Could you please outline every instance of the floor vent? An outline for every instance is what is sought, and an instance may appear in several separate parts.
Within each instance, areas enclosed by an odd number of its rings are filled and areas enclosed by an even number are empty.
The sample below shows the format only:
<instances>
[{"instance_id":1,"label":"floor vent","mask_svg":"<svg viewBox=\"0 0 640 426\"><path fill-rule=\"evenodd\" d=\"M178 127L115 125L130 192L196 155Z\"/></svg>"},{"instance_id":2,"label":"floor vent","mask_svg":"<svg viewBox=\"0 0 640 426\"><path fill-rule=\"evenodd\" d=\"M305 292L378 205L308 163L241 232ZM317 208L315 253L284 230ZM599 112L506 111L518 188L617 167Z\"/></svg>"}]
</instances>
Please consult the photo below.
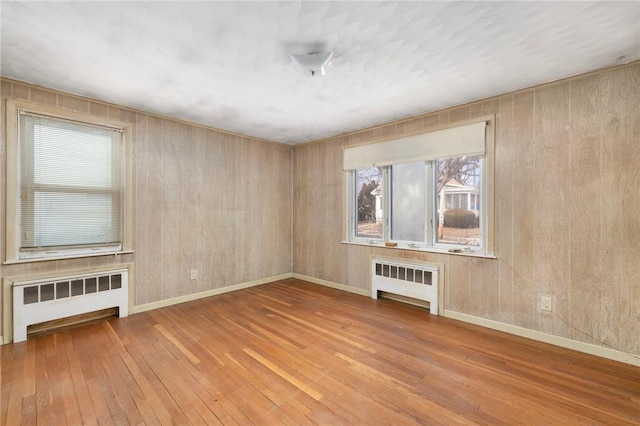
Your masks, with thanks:
<instances>
[{"instance_id":1,"label":"floor vent","mask_svg":"<svg viewBox=\"0 0 640 426\"><path fill-rule=\"evenodd\" d=\"M32 325L110 308L118 308L119 317L128 316L128 269L76 275L55 277L30 281L18 281L13 283L13 339L14 343L26 340L27 336L27 328Z\"/></svg>"},{"instance_id":2,"label":"floor vent","mask_svg":"<svg viewBox=\"0 0 640 426\"><path fill-rule=\"evenodd\" d=\"M372 258L372 289L371 294L372 298L377 299L379 292L386 292L419 300L428 302L431 315L438 315L439 281L440 265L422 262L403 260L394 260L378 258Z\"/></svg>"}]
</instances>

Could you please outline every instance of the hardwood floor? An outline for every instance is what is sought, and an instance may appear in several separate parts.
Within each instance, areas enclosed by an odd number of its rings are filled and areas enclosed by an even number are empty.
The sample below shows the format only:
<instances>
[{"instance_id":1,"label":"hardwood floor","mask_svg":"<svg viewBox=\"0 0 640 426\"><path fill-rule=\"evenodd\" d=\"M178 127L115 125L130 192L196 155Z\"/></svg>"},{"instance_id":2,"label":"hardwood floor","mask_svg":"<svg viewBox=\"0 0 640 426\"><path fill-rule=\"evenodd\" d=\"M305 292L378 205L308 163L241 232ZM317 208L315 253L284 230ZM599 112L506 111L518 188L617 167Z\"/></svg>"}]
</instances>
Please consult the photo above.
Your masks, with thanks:
<instances>
[{"instance_id":1,"label":"hardwood floor","mask_svg":"<svg viewBox=\"0 0 640 426\"><path fill-rule=\"evenodd\" d=\"M7 425L30 424L255 424L259 425L338 424L376 425L381 424L640 424L640 368L618 363L440 317L430 316L427 310L387 300L379 301L291 279L30 339L23 343L2 346L1 393L1 422Z\"/></svg>"}]
</instances>

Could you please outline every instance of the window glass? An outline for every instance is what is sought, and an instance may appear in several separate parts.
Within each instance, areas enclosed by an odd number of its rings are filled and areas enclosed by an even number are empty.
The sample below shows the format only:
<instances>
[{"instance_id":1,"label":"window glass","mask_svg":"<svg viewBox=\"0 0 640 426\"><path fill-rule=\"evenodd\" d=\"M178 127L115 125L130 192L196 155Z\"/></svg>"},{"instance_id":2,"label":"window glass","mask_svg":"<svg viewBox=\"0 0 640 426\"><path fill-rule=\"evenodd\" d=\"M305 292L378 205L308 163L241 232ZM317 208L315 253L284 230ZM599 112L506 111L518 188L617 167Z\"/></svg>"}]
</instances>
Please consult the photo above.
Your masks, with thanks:
<instances>
[{"instance_id":1,"label":"window glass","mask_svg":"<svg viewBox=\"0 0 640 426\"><path fill-rule=\"evenodd\" d=\"M358 238L382 239L383 235L382 228L383 211L382 192L382 172L380 168L376 167L360 169L355 170L355 192L356 196L355 209L356 223L355 236Z\"/></svg>"},{"instance_id":2,"label":"window glass","mask_svg":"<svg viewBox=\"0 0 640 426\"><path fill-rule=\"evenodd\" d=\"M437 168L436 191L436 221L437 225L436 242L444 244L453 244L467 246L480 246L480 238L481 208L480 204L481 194L481 156L463 156L436 161Z\"/></svg>"},{"instance_id":3,"label":"window glass","mask_svg":"<svg viewBox=\"0 0 640 426\"><path fill-rule=\"evenodd\" d=\"M39 191L34 193L35 201L33 211L33 239L28 239L24 242L23 247L46 247L70 245L83 245L95 243L103 243L116 242L120 239L119 226L113 226L112 203L112 196L103 194L57 193Z\"/></svg>"},{"instance_id":4,"label":"window glass","mask_svg":"<svg viewBox=\"0 0 640 426\"><path fill-rule=\"evenodd\" d=\"M60 123L50 120L39 119L35 122L35 117L30 119L23 119L23 123L28 126L33 120L33 141L34 183L39 184L78 186L91 187L109 187L112 183L112 179L119 179L119 169L113 170L112 150L118 146L113 143L112 131L93 128L76 124Z\"/></svg>"},{"instance_id":5,"label":"window glass","mask_svg":"<svg viewBox=\"0 0 640 426\"><path fill-rule=\"evenodd\" d=\"M418 242L425 242L426 208L425 202L426 190L426 170L424 162L393 165L391 170L391 239Z\"/></svg>"},{"instance_id":6,"label":"window glass","mask_svg":"<svg viewBox=\"0 0 640 426\"><path fill-rule=\"evenodd\" d=\"M119 251L122 247L123 190L122 185L122 130L28 113L21 113L19 117L20 125L19 147L20 157L20 258L54 257L63 255L67 250L92 250L96 247L110 247L109 251Z\"/></svg>"}]
</instances>

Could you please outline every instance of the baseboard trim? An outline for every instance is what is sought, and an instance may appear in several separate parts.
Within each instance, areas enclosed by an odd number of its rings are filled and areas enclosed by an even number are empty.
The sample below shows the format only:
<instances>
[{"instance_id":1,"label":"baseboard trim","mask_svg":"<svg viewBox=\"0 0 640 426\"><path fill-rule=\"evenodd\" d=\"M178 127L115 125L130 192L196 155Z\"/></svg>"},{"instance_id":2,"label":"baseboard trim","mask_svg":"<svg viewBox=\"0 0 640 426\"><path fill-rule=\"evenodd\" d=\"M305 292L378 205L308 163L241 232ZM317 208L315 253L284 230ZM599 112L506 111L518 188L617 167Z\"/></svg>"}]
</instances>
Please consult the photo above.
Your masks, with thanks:
<instances>
[{"instance_id":1,"label":"baseboard trim","mask_svg":"<svg viewBox=\"0 0 640 426\"><path fill-rule=\"evenodd\" d=\"M313 277L295 273L291 274L291 278L299 279L305 281L348 292L364 296L370 297L370 290L353 287L338 283Z\"/></svg>"},{"instance_id":2,"label":"baseboard trim","mask_svg":"<svg viewBox=\"0 0 640 426\"><path fill-rule=\"evenodd\" d=\"M638 356L613 349L591 344L553 335L538 331L504 323L475 316L445 309L442 316L468 323L504 332L565 348L574 350L612 360L621 362L640 367L640 356Z\"/></svg>"},{"instance_id":3,"label":"baseboard trim","mask_svg":"<svg viewBox=\"0 0 640 426\"><path fill-rule=\"evenodd\" d=\"M239 290L261 285L275 281L291 278L293 274L287 273L261 279L210 290L202 292L190 294L169 299L165 299L160 301L134 306L132 314L139 313L169 306L195 300Z\"/></svg>"}]
</instances>

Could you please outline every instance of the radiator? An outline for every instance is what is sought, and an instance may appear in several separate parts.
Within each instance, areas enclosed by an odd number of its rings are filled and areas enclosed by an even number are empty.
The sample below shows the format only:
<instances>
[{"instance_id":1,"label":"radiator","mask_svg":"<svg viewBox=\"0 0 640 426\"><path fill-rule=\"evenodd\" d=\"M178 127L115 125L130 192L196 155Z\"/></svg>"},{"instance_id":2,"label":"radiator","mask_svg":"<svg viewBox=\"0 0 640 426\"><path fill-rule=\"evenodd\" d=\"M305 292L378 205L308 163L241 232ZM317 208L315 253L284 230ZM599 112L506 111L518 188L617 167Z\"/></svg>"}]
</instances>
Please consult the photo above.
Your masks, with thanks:
<instances>
[{"instance_id":1,"label":"radiator","mask_svg":"<svg viewBox=\"0 0 640 426\"><path fill-rule=\"evenodd\" d=\"M372 289L371 294L372 298L377 299L379 291L386 292L419 300L429 302L430 313L438 316L439 284L440 265L401 259L373 258L372 260Z\"/></svg>"},{"instance_id":2,"label":"radiator","mask_svg":"<svg viewBox=\"0 0 640 426\"><path fill-rule=\"evenodd\" d=\"M128 315L128 269L118 270L55 277L30 281L18 281L13 283L13 339L15 343L25 341L27 337L27 327L31 325L72 316L115 307L119 308L119 317L124 317Z\"/></svg>"}]
</instances>

